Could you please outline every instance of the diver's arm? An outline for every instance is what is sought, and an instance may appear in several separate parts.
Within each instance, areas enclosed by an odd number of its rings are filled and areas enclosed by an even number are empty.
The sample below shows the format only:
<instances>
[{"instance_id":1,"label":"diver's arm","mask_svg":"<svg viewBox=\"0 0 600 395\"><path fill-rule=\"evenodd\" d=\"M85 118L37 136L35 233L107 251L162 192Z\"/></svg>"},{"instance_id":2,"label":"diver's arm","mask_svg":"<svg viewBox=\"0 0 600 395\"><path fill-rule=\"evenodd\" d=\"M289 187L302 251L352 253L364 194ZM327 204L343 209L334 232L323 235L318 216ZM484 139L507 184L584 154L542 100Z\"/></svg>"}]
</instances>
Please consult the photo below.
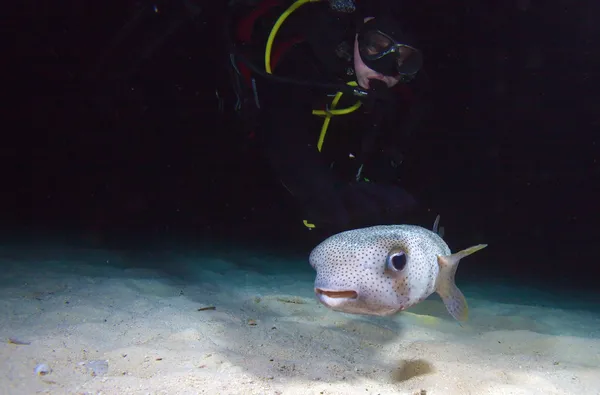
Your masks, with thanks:
<instances>
[{"instance_id":1,"label":"diver's arm","mask_svg":"<svg viewBox=\"0 0 600 395\"><path fill-rule=\"evenodd\" d=\"M423 120L430 114L432 109L431 85L427 76L422 69L417 78L409 84L408 88L411 90L411 101L400 100L397 106L409 106L406 108L399 108L387 117L385 139L385 145L387 148L387 155L390 157L396 157L399 161L402 153L406 153L415 138ZM396 161L398 165L401 163Z\"/></svg>"}]
</instances>

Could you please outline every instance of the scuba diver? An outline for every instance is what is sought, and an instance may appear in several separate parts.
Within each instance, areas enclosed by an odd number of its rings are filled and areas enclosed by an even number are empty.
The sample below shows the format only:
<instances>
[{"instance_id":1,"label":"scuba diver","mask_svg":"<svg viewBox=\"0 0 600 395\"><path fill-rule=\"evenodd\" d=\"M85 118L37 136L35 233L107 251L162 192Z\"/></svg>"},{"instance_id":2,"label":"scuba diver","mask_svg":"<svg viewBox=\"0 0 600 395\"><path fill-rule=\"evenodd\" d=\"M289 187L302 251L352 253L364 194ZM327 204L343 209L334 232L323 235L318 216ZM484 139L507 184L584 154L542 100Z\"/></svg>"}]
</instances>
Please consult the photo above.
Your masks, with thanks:
<instances>
[{"instance_id":1,"label":"scuba diver","mask_svg":"<svg viewBox=\"0 0 600 395\"><path fill-rule=\"evenodd\" d=\"M423 56L405 21L384 4L378 7L373 0L358 6L349 1L285 0L262 0L237 20L233 50L230 55L239 108L246 104L255 110L251 134L257 141L277 177L299 205L304 216L304 225L309 228L325 228L334 232L371 225L397 222L417 207L417 200L399 185L398 176L404 153L424 107L422 97L428 86L422 71Z\"/></svg>"}]
</instances>

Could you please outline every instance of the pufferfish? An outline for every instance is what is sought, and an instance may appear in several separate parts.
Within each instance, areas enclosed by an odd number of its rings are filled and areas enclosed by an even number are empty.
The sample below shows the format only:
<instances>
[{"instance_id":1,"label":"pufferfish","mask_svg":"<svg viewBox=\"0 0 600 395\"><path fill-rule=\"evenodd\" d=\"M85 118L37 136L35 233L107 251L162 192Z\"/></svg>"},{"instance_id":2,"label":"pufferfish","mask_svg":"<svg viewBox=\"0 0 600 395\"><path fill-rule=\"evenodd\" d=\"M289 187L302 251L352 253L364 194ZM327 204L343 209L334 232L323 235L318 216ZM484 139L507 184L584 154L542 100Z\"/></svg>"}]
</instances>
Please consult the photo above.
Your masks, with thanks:
<instances>
[{"instance_id":1,"label":"pufferfish","mask_svg":"<svg viewBox=\"0 0 600 395\"><path fill-rule=\"evenodd\" d=\"M455 283L455 275L460 259L485 248L488 244L479 244L453 254L438 230L439 215L432 230L414 225L382 225L346 231L334 235L326 239L313 249L309 257L310 264L317 272L314 287L315 294L321 303L332 310L354 314L386 316L400 312L423 301L435 291L439 294L450 314L458 321L465 321L468 317L468 309L466 299Z\"/></svg>"}]
</instances>

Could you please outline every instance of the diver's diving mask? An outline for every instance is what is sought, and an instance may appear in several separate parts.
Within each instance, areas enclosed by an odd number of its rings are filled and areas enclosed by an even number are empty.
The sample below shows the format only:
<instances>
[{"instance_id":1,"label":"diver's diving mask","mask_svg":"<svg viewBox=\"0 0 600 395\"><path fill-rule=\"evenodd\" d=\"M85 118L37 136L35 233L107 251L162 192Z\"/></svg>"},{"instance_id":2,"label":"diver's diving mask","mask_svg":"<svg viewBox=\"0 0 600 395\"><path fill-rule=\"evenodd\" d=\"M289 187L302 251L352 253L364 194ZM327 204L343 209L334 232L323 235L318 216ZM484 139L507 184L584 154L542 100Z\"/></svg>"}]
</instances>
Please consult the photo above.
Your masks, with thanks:
<instances>
[{"instance_id":1,"label":"diver's diving mask","mask_svg":"<svg viewBox=\"0 0 600 395\"><path fill-rule=\"evenodd\" d=\"M359 53L362 61L368 67L387 76L400 76L404 80L410 80L414 78L422 66L423 60L421 52L414 47L402 41L395 40L390 34L386 34L383 29L381 29L379 21L373 20L369 20L364 26L358 34ZM404 36L396 29L391 33L400 38Z\"/></svg>"}]
</instances>

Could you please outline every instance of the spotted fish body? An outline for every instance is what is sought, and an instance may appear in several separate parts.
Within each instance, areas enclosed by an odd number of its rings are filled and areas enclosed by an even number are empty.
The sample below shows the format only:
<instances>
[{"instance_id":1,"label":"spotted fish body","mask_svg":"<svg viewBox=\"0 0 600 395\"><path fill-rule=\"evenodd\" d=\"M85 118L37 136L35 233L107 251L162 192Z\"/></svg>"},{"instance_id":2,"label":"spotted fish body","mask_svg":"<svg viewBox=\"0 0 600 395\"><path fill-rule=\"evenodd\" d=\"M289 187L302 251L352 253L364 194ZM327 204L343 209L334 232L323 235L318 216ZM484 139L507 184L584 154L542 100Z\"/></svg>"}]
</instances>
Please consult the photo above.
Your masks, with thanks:
<instances>
[{"instance_id":1,"label":"spotted fish body","mask_svg":"<svg viewBox=\"0 0 600 395\"><path fill-rule=\"evenodd\" d=\"M462 292L456 287L454 279L459 260L487 246L483 244L452 254L448 246L437 232L438 218L433 231L414 225L384 225L352 230L333 235L316 246L310 254L309 261L317 273L314 286L316 295L320 302L333 310L347 313L385 316L397 313L419 303L435 292L440 295L449 313L460 322L468 318L467 304Z\"/></svg>"}]
</instances>

